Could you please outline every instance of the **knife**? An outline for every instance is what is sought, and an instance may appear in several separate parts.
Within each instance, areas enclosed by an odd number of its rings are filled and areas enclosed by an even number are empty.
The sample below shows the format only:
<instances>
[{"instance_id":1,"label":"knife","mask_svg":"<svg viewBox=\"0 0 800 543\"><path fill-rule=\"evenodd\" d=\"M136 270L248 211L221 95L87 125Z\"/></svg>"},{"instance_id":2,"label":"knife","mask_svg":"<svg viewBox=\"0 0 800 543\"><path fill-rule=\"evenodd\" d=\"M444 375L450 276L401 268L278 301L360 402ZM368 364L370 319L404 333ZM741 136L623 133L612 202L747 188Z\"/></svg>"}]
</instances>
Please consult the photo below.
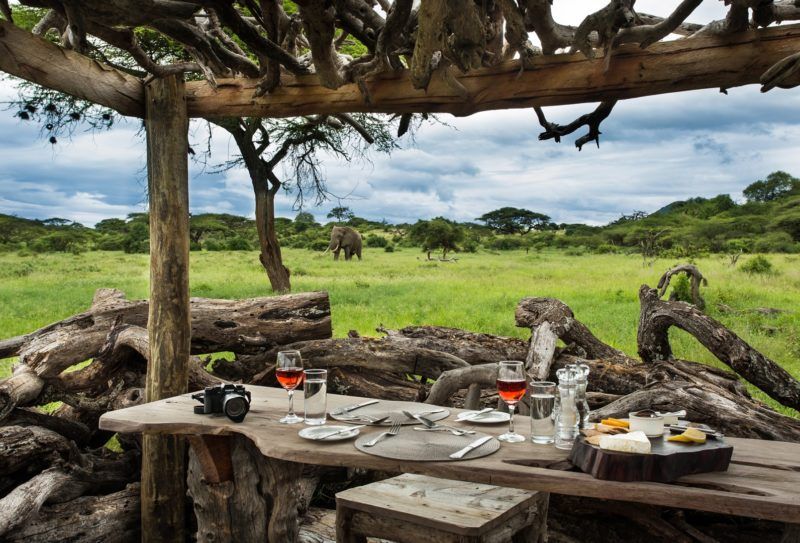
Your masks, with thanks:
<instances>
[{"instance_id":1,"label":"knife","mask_svg":"<svg viewBox=\"0 0 800 543\"><path fill-rule=\"evenodd\" d=\"M356 425L358 426L353 426L341 429L337 431L332 432L320 437L316 437L315 440L324 440L329 438L355 429L359 429L364 427L367 425Z\"/></svg>"},{"instance_id":2,"label":"knife","mask_svg":"<svg viewBox=\"0 0 800 543\"><path fill-rule=\"evenodd\" d=\"M457 421L467 421L476 419L481 417L481 416L494 410L494 408L486 408L479 411L461 415L456 418Z\"/></svg>"},{"instance_id":3,"label":"knife","mask_svg":"<svg viewBox=\"0 0 800 543\"><path fill-rule=\"evenodd\" d=\"M462 449L456 452L449 455L450 459L460 459L471 451L479 447L492 439L492 436L484 436L474 441Z\"/></svg>"},{"instance_id":4,"label":"knife","mask_svg":"<svg viewBox=\"0 0 800 543\"><path fill-rule=\"evenodd\" d=\"M344 414L363 407L379 403L379 400L371 400L357 404L336 409L331 413L334 415L339 415Z\"/></svg>"}]
</instances>

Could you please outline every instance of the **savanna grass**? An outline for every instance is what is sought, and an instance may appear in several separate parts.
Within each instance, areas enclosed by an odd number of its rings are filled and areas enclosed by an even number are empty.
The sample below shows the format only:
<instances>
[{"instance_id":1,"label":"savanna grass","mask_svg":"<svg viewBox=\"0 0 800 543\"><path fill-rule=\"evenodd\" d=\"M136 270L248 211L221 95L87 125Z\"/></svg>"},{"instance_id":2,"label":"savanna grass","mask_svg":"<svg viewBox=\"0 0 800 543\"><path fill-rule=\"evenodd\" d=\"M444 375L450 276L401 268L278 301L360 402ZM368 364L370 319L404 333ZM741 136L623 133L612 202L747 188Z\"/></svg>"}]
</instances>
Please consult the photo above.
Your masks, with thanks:
<instances>
[{"instance_id":1,"label":"savanna grass","mask_svg":"<svg viewBox=\"0 0 800 543\"><path fill-rule=\"evenodd\" d=\"M291 268L294 292L324 290L330 293L335 337L344 337L350 329L373 336L378 325L394 328L418 324L440 325L525 338L530 332L514 327L514 307L524 296L547 296L562 299L599 338L632 355L636 354L636 330L639 307L637 293L640 284L655 285L661 273L677 261L660 259L647 268L638 256L612 255L568 256L562 252L526 253L522 251L457 255L458 262L426 261L419 251L408 248L391 253L366 248L363 261L333 261L330 255L290 249L283 252L286 264ZM108 252L77 255L51 254L35 256L0 254L0 339L21 334L87 309L96 288L113 287L123 290L131 300L148 296L148 256ZM800 268L797 256L769 255L775 273L763 276L748 274L729 266L723 257L714 256L698 259L696 263L710 281L704 291L708 313L729 327L749 343L800 379ZM194 252L191 256L191 294L199 297L240 298L272 295L255 252L228 252ZM670 333L673 347L677 357L718 365L718 361L691 337L677 330ZM786 311L770 317L750 310L763 306ZM8 375L11 360L0 361L0 375ZM719 303L736 311L720 313Z\"/></svg>"}]
</instances>

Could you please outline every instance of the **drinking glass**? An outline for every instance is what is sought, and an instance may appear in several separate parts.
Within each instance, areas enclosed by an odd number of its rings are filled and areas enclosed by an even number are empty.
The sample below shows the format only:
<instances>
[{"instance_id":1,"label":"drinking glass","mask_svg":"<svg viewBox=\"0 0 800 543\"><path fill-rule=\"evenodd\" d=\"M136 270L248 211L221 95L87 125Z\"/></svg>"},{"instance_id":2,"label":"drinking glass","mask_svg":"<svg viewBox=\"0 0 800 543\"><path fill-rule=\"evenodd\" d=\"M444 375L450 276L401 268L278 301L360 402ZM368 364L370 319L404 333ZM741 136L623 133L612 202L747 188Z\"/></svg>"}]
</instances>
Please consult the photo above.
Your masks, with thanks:
<instances>
[{"instance_id":1,"label":"drinking glass","mask_svg":"<svg viewBox=\"0 0 800 543\"><path fill-rule=\"evenodd\" d=\"M304 391L304 419L306 424L311 425L321 425L325 424L327 415L326 404L327 376L327 370L321 369L308 369L304 371L304 379L303 383Z\"/></svg>"},{"instance_id":2,"label":"drinking glass","mask_svg":"<svg viewBox=\"0 0 800 543\"><path fill-rule=\"evenodd\" d=\"M501 361L499 364L497 383L498 394L509 407L510 414L509 427L508 432L498 436L498 440L513 443L525 441L524 437L514 432L514 412L516 405L522 398L526 391L526 376L524 370L523 363L518 361Z\"/></svg>"},{"instance_id":3,"label":"drinking glass","mask_svg":"<svg viewBox=\"0 0 800 543\"><path fill-rule=\"evenodd\" d=\"M279 422L285 424L295 424L303 421L303 418L296 415L293 408L293 398L295 389L303 382L303 370L301 352L294 350L279 352L277 356L276 373L277 379L283 388L287 390L289 398L289 409L287 413Z\"/></svg>"},{"instance_id":4,"label":"drinking glass","mask_svg":"<svg viewBox=\"0 0 800 543\"><path fill-rule=\"evenodd\" d=\"M555 434L555 415L554 410L556 395L556 383L547 381L535 381L530 383L531 431L531 442L539 444L549 444L554 442Z\"/></svg>"}]
</instances>

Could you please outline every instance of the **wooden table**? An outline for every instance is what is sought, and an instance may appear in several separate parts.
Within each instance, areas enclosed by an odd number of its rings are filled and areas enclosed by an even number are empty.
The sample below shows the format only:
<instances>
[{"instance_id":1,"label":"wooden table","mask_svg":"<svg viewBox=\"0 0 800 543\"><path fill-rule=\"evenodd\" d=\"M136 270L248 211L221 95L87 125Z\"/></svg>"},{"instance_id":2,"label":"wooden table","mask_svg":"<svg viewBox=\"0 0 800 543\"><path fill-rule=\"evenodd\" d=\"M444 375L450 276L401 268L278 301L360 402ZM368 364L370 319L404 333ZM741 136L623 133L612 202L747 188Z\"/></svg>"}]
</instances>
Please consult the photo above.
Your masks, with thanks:
<instances>
[{"instance_id":1,"label":"wooden table","mask_svg":"<svg viewBox=\"0 0 800 543\"><path fill-rule=\"evenodd\" d=\"M242 424L233 423L223 416L194 415L192 407L198 403L185 395L107 413L100 418L100 428L116 432L187 435L203 467L206 481L219 482L231 477L230 449L224 437L239 434L251 440L268 461L331 466L355 467L400 473L415 473L452 479L578 496L618 500L752 517L789 523L800 523L800 444L733 438L726 438L734 447L733 459L728 471L687 476L672 484L634 482L626 483L597 480L584 473L567 471L567 452L548 446L529 443L503 444L498 452L490 456L467 461L447 462L398 461L365 454L355 448L352 440L328 443L314 442L300 438L297 433L305 425L284 425L277 422L287 409L287 392L274 388L247 386L253 396L250 413ZM272 514L284 516L279 525L295 522L291 492L276 494ZM328 394L328 410L361 401L365 398ZM482 426L479 430L498 435L506 429L504 425ZM528 434L527 419L519 416L518 429ZM283 470L283 477L300 477L299 470ZM302 409L302 393L298 393L295 404ZM270 533L275 537L279 528L273 528L271 520ZM452 409L451 419L461 410ZM395 402L385 402L388 408Z\"/></svg>"}]
</instances>

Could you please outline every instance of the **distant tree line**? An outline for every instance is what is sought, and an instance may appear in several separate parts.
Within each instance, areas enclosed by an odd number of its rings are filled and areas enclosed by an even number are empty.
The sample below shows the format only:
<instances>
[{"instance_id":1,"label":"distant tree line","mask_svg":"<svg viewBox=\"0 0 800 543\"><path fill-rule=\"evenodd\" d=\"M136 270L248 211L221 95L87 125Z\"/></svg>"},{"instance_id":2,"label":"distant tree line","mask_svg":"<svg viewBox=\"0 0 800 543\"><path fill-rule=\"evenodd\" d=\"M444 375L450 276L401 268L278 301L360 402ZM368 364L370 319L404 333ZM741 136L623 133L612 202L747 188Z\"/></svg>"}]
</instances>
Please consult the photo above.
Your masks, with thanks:
<instances>
[{"instance_id":1,"label":"distant tree line","mask_svg":"<svg viewBox=\"0 0 800 543\"><path fill-rule=\"evenodd\" d=\"M485 213L474 222L458 222L442 217L418 221L412 224L391 224L386 221L372 221L359 217L347 206L337 205L326 216L334 221L322 224L309 212L301 211L293 218L275 218L275 230L284 247L322 251L328 246L331 224L349 225L362 232L366 247L391 252L401 248L422 249L429 256L436 252L445 258L453 252L564 249L572 254L593 253L640 253L645 259L660 256L689 257L707 252L731 254L777 252L800 253L800 180L779 170L747 186L743 192L747 201L740 204L727 195L674 202L653 213L635 210L604 226L580 224L555 224L548 215L521 208L505 207ZM104 219L91 228L63 219L31 220L0 214L0 251L51 252L80 252L98 250L146 253L149 249L148 214L136 213L124 218ZM191 250L258 250L259 240L254 219L228 214L206 213L190 217Z\"/></svg>"}]
</instances>

